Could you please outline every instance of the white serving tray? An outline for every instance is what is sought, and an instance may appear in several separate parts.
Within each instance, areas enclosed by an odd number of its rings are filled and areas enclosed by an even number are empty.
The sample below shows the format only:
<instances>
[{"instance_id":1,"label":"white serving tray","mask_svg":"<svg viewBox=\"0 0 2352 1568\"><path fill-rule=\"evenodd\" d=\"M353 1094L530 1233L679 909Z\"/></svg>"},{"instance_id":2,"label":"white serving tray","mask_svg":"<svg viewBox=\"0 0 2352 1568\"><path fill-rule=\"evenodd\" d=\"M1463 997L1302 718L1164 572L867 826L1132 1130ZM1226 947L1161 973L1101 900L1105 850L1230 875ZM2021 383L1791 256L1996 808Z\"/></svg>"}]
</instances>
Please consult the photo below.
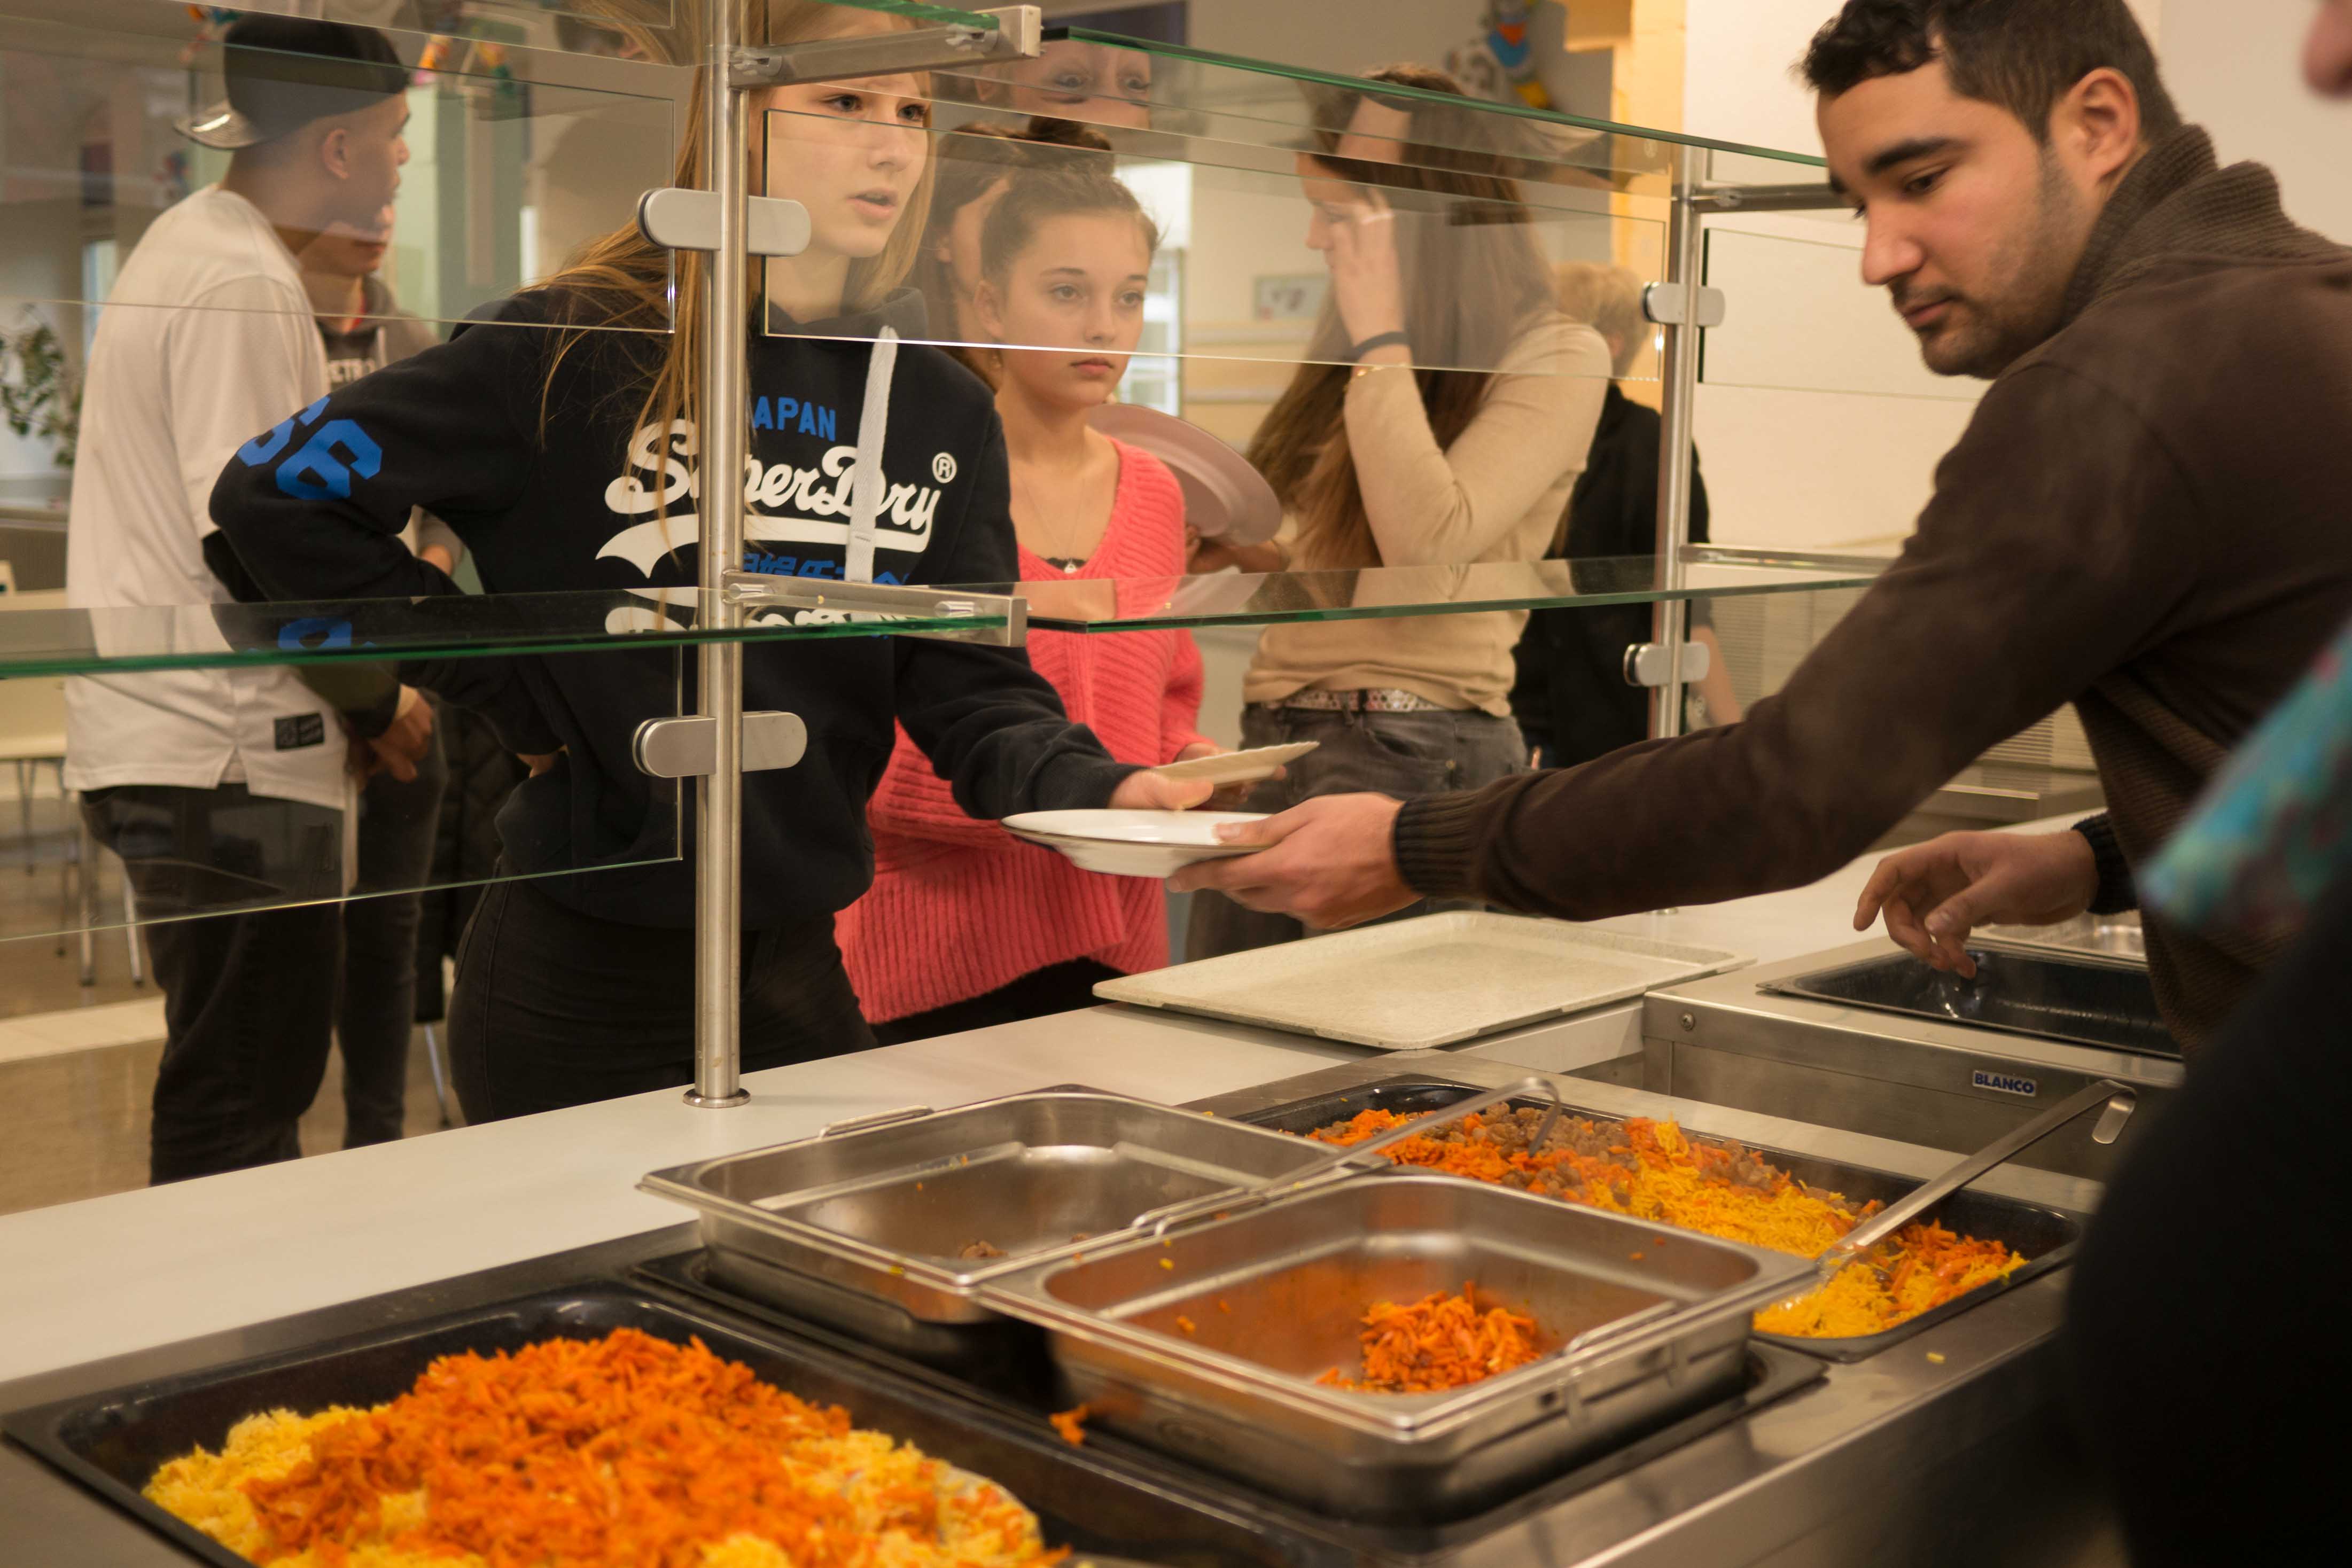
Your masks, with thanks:
<instances>
[{"instance_id":1,"label":"white serving tray","mask_svg":"<svg viewBox=\"0 0 2352 1568\"><path fill-rule=\"evenodd\" d=\"M1437 914L1229 955L1097 983L1094 995L1105 1000L1195 1013L1391 1051L1434 1048L1640 996L1651 989L1749 965L1751 956L1612 932L1573 923L1481 912Z\"/></svg>"}]
</instances>

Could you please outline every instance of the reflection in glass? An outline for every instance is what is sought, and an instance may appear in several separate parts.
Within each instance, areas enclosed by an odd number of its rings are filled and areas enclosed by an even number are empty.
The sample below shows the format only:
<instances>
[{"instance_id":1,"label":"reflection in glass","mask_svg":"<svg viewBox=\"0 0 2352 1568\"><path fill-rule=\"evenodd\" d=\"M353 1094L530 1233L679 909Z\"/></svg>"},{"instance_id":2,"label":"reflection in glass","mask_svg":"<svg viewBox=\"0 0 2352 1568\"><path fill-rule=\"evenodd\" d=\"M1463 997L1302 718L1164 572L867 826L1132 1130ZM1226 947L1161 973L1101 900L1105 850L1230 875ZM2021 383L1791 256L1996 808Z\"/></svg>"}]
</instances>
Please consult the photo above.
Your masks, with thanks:
<instances>
[{"instance_id":1,"label":"reflection in glass","mask_svg":"<svg viewBox=\"0 0 2352 1568\"><path fill-rule=\"evenodd\" d=\"M1329 277L1311 205L1338 209L1373 189L1412 252L1405 260L1433 303L1442 293L1464 302L1416 324L1412 362L1430 368L1493 371L1513 344L1514 298L1475 304L1498 283L1490 257L1507 250L1515 262L1618 261L1654 277L1664 232L1656 221L1611 213L1605 198L1550 192L1548 205L1524 201L1512 125L1500 124L1486 153L1471 154L1349 131L1328 138L1352 172L1287 150L1248 149L1042 118L1017 122L985 120L929 133L930 214L911 281L924 301L923 329L893 319L901 334L970 351L996 346L971 316L981 232L989 208L1015 169L1076 169L1110 163L1167 238L1155 267L1140 372L1122 395L1177 413L1241 445L1280 389L1266 367L1315 360L1345 367L1350 344L1321 313ZM821 185L836 135L820 107L768 114L766 194L835 200ZM1562 363L1531 367L1527 373L1591 373ZM1359 110L1403 118L1359 94ZM818 239L826 245L831 219L817 215ZM800 269L770 263L770 277ZM950 115L953 106L933 102L934 117Z\"/></svg>"},{"instance_id":2,"label":"reflection in glass","mask_svg":"<svg viewBox=\"0 0 2352 1568\"><path fill-rule=\"evenodd\" d=\"M1046 113L1136 131L1145 128L1238 145L1288 149L1318 133L1345 130L1357 82L1345 76L1074 26L1048 30L1047 55L1060 68L1040 69L1041 62L950 68L932 73L940 97L1003 111ZM1821 160L1807 153L1744 149L1530 107L1515 99L1475 101L1476 113L1519 126L1528 161L1518 172L1528 184L1612 192L1649 197L1669 195L1685 145L1712 149L1702 177L1711 183L1764 185L1820 183ZM1400 99L1438 95L1402 86L1391 93ZM1463 148L1473 152L1485 143L1473 138Z\"/></svg>"},{"instance_id":3,"label":"reflection in glass","mask_svg":"<svg viewBox=\"0 0 2352 1568\"><path fill-rule=\"evenodd\" d=\"M423 37L379 34L409 68L424 55L457 62L437 70L405 69L406 157L394 203L394 237L378 271L405 309L430 322L450 322L545 274L590 239L631 221L641 192L668 183L674 134L669 99L520 78L508 63L488 67L486 47L429 49ZM7 169L0 185L0 301L37 301L61 340L78 355L95 326L91 304L163 304L116 276L152 223L226 174L244 123L228 112L216 44L183 57L184 40L133 32L102 36L46 29L0 49L0 96L7 102Z\"/></svg>"},{"instance_id":4,"label":"reflection in glass","mask_svg":"<svg viewBox=\"0 0 2352 1568\"><path fill-rule=\"evenodd\" d=\"M985 110L1019 116L1052 118L1096 125L1140 130L1151 128L1154 61L1150 53L1110 41L1065 37L1046 40L1039 57L942 76L942 87Z\"/></svg>"}]
</instances>

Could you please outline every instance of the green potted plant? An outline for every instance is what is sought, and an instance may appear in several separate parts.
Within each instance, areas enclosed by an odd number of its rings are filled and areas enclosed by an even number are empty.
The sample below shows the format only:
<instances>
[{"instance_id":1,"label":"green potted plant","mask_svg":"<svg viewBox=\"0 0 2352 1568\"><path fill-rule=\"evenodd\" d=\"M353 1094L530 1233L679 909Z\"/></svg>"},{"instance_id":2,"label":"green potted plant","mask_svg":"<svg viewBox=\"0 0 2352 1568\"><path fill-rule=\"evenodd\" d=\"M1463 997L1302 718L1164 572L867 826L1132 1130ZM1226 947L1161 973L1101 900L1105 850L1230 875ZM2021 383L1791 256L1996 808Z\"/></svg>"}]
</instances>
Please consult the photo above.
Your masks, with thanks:
<instances>
[{"instance_id":1,"label":"green potted plant","mask_svg":"<svg viewBox=\"0 0 2352 1568\"><path fill-rule=\"evenodd\" d=\"M49 322L28 307L16 325L0 329L0 416L16 435L50 441L55 463L61 467L74 463L83 387L79 371L68 363L62 342Z\"/></svg>"}]
</instances>

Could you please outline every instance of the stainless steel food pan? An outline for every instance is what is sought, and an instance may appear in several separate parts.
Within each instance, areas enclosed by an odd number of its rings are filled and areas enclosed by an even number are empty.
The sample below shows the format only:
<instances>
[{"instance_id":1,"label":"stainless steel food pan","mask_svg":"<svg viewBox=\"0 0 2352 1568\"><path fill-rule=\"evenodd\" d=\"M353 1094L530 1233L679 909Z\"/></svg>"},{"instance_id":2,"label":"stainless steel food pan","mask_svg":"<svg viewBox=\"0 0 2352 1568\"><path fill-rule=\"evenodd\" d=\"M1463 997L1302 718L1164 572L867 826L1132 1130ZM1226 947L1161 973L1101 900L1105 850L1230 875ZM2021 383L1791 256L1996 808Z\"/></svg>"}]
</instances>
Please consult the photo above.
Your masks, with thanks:
<instances>
[{"instance_id":1,"label":"stainless steel food pan","mask_svg":"<svg viewBox=\"0 0 2352 1568\"><path fill-rule=\"evenodd\" d=\"M1000 1278L982 1288L984 1300L1045 1328L1056 1364L1093 1422L1201 1465L1327 1511L1358 1517L1435 1519L1465 1513L1726 1393L1738 1382L1754 1299L1810 1277L1804 1260L1443 1176L1394 1175L1349 1180L1159 1238L1142 1237ZM1475 1281L1479 1300L1534 1316L1549 1354L1526 1367L1448 1394L1388 1396L1318 1384L1329 1368L1360 1377L1361 1317L1376 1301L1408 1302Z\"/></svg>"},{"instance_id":2,"label":"stainless steel food pan","mask_svg":"<svg viewBox=\"0 0 2352 1568\"><path fill-rule=\"evenodd\" d=\"M2029 1260L2021 1269L1875 1334L1835 1339L1759 1334L1759 1338L1834 1361L1857 1361L1884 1351L2072 1260L2085 1224L2082 1216L1973 1188L1953 1194L1935 1211L1937 1221L1958 1233L2002 1243ZM1458 1061L1427 1075L1393 1075L1246 1113L1235 1119L1302 1136L1370 1109L1413 1118L1460 1102L1486 1085L1447 1081L1442 1074L1461 1070ZM1919 1178L1769 1145L1739 1145L1817 1192L1835 1194L1857 1205L1874 1201L1885 1207L1906 1197L1921 1185ZM1706 1142L1721 1143L1706 1130L1706 1107L1685 1106L1685 1134ZM1620 1113L1570 1104L1569 1113L1602 1123L1617 1123ZM1512 1101L1513 1109L1544 1111L1549 1103L1532 1097Z\"/></svg>"},{"instance_id":3,"label":"stainless steel food pan","mask_svg":"<svg viewBox=\"0 0 2352 1568\"><path fill-rule=\"evenodd\" d=\"M1297 1170L1328 1153L1322 1147L1239 1124L1086 1089L1052 1089L936 1113L921 1108L836 1126L814 1138L650 1173L640 1187L697 1207L714 1270L734 1287L927 1362L954 1358L962 1329L1003 1328L972 1292L982 1281L1122 1233L1145 1211ZM965 1257L980 1242L999 1256Z\"/></svg>"}]
</instances>

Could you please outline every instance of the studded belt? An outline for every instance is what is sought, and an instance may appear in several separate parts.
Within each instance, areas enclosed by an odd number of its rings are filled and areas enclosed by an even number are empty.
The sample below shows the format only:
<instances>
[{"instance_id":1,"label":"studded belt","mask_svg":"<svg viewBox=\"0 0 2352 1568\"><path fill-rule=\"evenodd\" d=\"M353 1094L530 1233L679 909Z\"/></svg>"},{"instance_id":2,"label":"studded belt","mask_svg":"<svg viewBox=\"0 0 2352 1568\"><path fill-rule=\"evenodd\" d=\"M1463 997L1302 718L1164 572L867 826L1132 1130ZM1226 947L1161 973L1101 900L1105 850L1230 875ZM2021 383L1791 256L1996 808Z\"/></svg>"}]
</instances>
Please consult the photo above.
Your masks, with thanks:
<instances>
[{"instance_id":1,"label":"studded belt","mask_svg":"<svg viewBox=\"0 0 2352 1568\"><path fill-rule=\"evenodd\" d=\"M1405 690L1382 688L1360 688L1338 691L1302 689L1283 699L1261 705L1269 709L1309 709L1326 711L1386 713L1446 712L1456 711Z\"/></svg>"}]
</instances>

